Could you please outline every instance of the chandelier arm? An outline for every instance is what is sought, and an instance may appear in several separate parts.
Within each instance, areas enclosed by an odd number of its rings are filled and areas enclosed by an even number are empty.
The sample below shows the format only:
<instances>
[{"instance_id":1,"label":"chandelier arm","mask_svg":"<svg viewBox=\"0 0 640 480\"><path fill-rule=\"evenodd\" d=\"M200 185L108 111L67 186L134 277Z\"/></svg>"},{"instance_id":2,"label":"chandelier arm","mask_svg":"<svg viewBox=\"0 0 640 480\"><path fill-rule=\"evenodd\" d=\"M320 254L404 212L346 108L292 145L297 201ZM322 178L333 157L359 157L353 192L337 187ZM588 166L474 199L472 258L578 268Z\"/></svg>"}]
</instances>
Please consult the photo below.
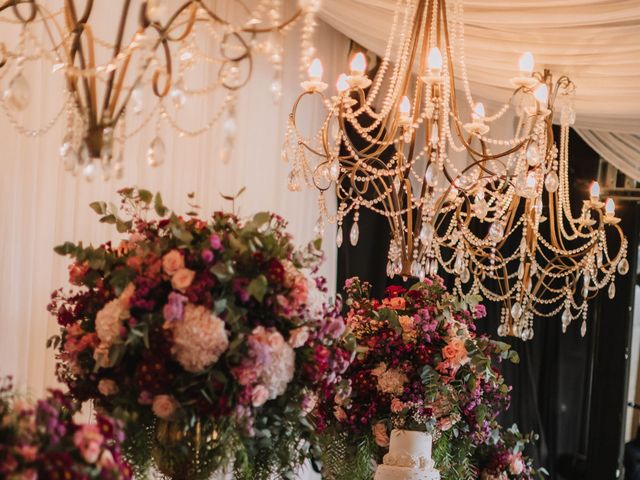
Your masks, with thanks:
<instances>
[{"instance_id":1,"label":"chandelier arm","mask_svg":"<svg viewBox=\"0 0 640 480\"><path fill-rule=\"evenodd\" d=\"M128 13L130 8L131 0L124 0L124 4L122 10L116 37L116 41L112 55L114 59L120 53L124 34L124 30ZM115 70L110 72L105 92L103 104L103 118L105 115L110 118L110 109L109 105L115 80L116 72Z\"/></svg>"}]
</instances>

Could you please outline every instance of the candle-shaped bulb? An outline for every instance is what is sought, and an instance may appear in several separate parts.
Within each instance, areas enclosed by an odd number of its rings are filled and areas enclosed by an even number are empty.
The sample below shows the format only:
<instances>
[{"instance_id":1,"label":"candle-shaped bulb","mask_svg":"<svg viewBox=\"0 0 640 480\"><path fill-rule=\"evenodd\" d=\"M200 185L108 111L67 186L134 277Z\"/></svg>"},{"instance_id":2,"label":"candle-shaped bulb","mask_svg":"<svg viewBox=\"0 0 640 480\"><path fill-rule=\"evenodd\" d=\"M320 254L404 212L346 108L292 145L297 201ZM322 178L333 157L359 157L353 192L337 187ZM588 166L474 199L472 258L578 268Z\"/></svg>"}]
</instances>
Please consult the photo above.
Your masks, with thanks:
<instances>
[{"instance_id":1,"label":"candle-shaped bulb","mask_svg":"<svg viewBox=\"0 0 640 480\"><path fill-rule=\"evenodd\" d=\"M526 52L519 58L519 68L521 75L526 76L530 76L534 69L534 58L531 52Z\"/></svg>"},{"instance_id":2,"label":"candle-shaped bulb","mask_svg":"<svg viewBox=\"0 0 640 480\"><path fill-rule=\"evenodd\" d=\"M484 106L482 102L475 103L473 115L474 120L483 120L485 116L485 110Z\"/></svg>"},{"instance_id":3,"label":"candle-shaped bulb","mask_svg":"<svg viewBox=\"0 0 640 480\"><path fill-rule=\"evenodd\" d=\"M407 96L403 96L399 106L399 110L401 115L404 116L410 116L411 110L411 106L409 98Z\"/></svg>"},{"instance_id":4,"label":"candle-shaped bulb","mask_svg":"<svg viewBox=\"0 0 640 480\"><path fill-rule=\"evenodd\" d=\"M548 102L549 92L548 88L546 84L542 83L536 88L534 92L534 96L536 99L540 104L542 106L546 108Z\"/></svg>"},{"instance_id":5,"label":"candle-shaped bulb","mask_svg":"<svg viewBox=\"0 0 640 480\"><path fill-rule=\"evenodd\" d=\"M336 87L339 93L343 93L345 91L349 89L349 85L348 78L346 74L342 73L343 74L340 74L336 83Z\"/></svg>"},{"instance_id":6,"label":"candle-shaped bulb","mask_svg":"<svg viewBox=\"0 0 640 480\"><path fill-rule=\"evenodd\" d=\"M615 211L615 204L613 199L611 198L606 199L605 210L606 215L611 216L613 216Z\"/></svg>"},{"instance_id":7,"label":"candle-shaped bulb","mask_svg":"<svg viewBox=\"0 0 640 480\"><path fill-rule=\"evenodd\" d=\"M355 54L350 64L350 68L352 76L364 75L367 66L366 57L362 52L357 52L359 53Z\"/></svg>"},{"instance_id":8,"label":"candle-shaped bulb","mask_svg":"<svg viewBox=\"0 0 640 480\"><path fill-rule=\"evenodd\" d=\"M441 70L443 63L443 58L441 53L438 47L432 47L429 52L428 56L427 63L429 69L437 71Z\"/></svg>"},{"instance_id":9,"label":"candle-shaped bulb","mask_svg":"<svg viewBox=\"0 0 640 480\"><path fill-rule=\"evenodd\" d=\"M315 58L311 63L308 69L308 73L310 81L321 81L323 73L323 65L319 58Z\"/></svg>"},{"instance_id":10,"label":"candle-shaped bulb","mask_svg":"<svg viewBox=\"0 0 640 480\"><path fill-rule=\"evenodd\" d=\"M590 195L592 199L598 199L600 195L600 187L597 181L595 181L592 185L590 189Z\"/></svg>"}]
</instances>

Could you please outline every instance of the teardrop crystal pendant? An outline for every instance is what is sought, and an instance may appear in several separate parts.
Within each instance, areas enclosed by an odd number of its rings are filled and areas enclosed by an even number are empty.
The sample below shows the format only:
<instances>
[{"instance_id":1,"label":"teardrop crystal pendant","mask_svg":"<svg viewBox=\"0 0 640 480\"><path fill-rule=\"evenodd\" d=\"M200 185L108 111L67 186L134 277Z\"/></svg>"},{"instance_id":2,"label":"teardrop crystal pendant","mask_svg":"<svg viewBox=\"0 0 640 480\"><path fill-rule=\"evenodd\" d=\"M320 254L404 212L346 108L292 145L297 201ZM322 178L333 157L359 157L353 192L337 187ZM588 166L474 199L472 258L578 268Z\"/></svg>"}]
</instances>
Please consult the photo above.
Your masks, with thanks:
<instances>
[{"instance_id":1,"label":"teardrop crystal pendant","mask_svg":"<svg viewBox=\"0 0 640 480\"><path fill-rule=\"evenodd\" d=\"M428 167L425 173L425 182L426 182L428 186L433 186L435 185L436 175L435 167L433 163L431 163Z\"/></svg>"},{"instance_id":2,"label":"teardrop crystal pendant","mask_svg":"<svg viewBox=\"0 0 640 480\"><path fill-rule=\"evenodd\" d=\"M293 192L297 192L301 190L301 187L299 182L298 181L296 173L294 170L291 170L288 176L288 189Z\"/></svg>"},{"instance_id":3,"label":"teardrop crystal pendant","mask_svg":"<svg viewBox=\"0 0 640 480\"><path fill-rule=\"evenodd\" d=\"M140 114L144 109L143 91L138 87L132 90L131 93L132 111L133 109L134 114Z\"/></svg>"},{"instance_id":4,"label":"teardrop crystal pendant","mask_svg":"<svg viewBox=\"0 0 640 480\"><path fill-rule=\"evenodd\" d=\"M628 273L629 269L629 264L628 259L624 258L618 263L617 268L617 270L620 275L625 275Z\"/></svg>"},{"instance_id":5,"label":"teardrop crystal pendant","mask_svg":"<svg viewBox=\"0 0 640 480\"><path fill-rule=\"evenodd\" d=\"M118 180L122 179L124 174L124 168L123 153L121 152L113 166L113 174L115 179Z\"/></svg>"},{"instance_id":6,"label":"teardrop crystal pendant","mask_svg":"<svg viewBox=\"0 0 640 480\"><path fill-rule=\"evenodd\" d=\"M532 167L537 166L540 162L540 154L537 145L531 143L528 147L526 151L526 156L528 164Z\"/></svg>"},{"instance_id":7,"label":"teardrop crystal pendant","mask_svg":"<svg viewBox=\"0 0 640 480\"><path fill-rule=\"evenodd\" d=\"M612 281L609 286L608 289L608 295L609 299L614 299L616 292L615 282Z\"/></svg>"},{"instance_id":8,"label":"teardrop crystal pendant","mask_svg":"<svg viewBox=\"0 0 640 480\"><path fill-rule=\"evenodd\" d=\"M584 337L586 336L587 326L586 322L587 321L583 320L581 326L580 332L582 337Z\"/></svg>"},{"instance_id":9,"label":"teardrop crystal pendant","mask_svg":"<svg viewBox=\"0 0 640 480\"><path fill-rule=\"evenodd\" d=\"M562 330L564 334L565 333L569 324L570 324L571 320L571 314L569 308L565 308L561 317L562 326Z\"/></svg>"},{"instance_id":10,"label":"teardrop crystal pendant","mask_svg":"<svg viewBox=\"0 0 640 480\"><path fill-rule=\"evenodd\" d=\"M425 221L422 226L420 231L419 236L420 241L424 244L429 243L433 239L434 229L433 225L427 221Z\"/></svg>"},{"instance_id":11,"label":"teardrop crystal pendant","mask_svg":"<svg viewBox=\"0 0 640 480\"><path fill-rule=\"evenodd\" d=\"M67 171L73 171L76 165L76 153L73 148L73 143L71 134L66 134L59 149L59 153L62 160L64 169Z\"/></svg>"},{"instance_id":12,"label":"teardrop crystal pendant","mask_svg":"<svg viewBox=\"0 0 640 480\"><path fill-rule=\"evenodd\" d=\"M339 161L335 160L331 163L329 171L330 177L332 181L336 181L339 179L340 173L340 165Z\"/></svg>"},{"instance_id":13,"label":"teardrop crystal pendant","mask_svg":"<svg viewBox=\"0 0 640 480\"><path fill-rule=\"evenodd\" d=\"M470 279L470 272L468 268L465 268L460 275L460 280L461 278L462 283L467 283Z\"/></svg>"},{"instance_id":14,"label":"teardrop crystal pendant","mask_svg":"<svg viewBox=\"0 0 640 480\"><path fill-rule=\"evenodd\" d=\"M420 264L417 260L414 260L411 265L411 275L414 277L419 277L422 270L422 268Z\"/></svg>"},{"instance_id":15,"label":"teardrop crystal pendant","mask_svg":"<svg viewBox=\"0 0 640 480\"><path fill-rule=\"evenodd\" d=\"M82 170L82 174L85 179L87 182L91 182L94 180L96 173L96 167L94 162L90 161L84 166Z\"/></svg>"},{"instance_id":16,"label":"teardrop crystal pendant","mask_svg":"<svg viewBox=\"0 0 640 480\"><path fill-rule=\"evenodd\" d=\"M336 244L337 248L341 248L341 247L343 243L343 230L342 225L340 225L337 230L336 239Z\"/></svg>"},{"instance_id":17,"label":"teardrop crystal pendant","mask_svg":"<svg viewBox=\"0 0 640 480\"><path fill-rule=\"evenodd\" d=\"M20 72L9 83L8 88L4 91L3 98L10 108L16 111L22 111L27 107L30 101L30 86L25 76Z\"/></svg>"},{"instance_id":18,"label":"teardrop crystal pendant","mask_svg":"<svg viewBox=\"0 0 640 480\"><path fill-rule=\"evenodd\" d=\"M517 274L517 278L521 280L524 276L525 270L525 266L523 262L521 262L518 268Z\"/></svg>"},{"instance_id":19,"label":"teardrop crystal pendant","mask_svg":"<svg viewBox=\"0 0 640 480\"><path fill-rule=\"evenodd\" d=\"M152 141L148 149L147 154L147 162L149 166L154 167L160 166L165 160L166 148L164 143L160 137L156 136Z\"/></svg>"},{"instance_id":20,"label":"teardrop crystal pendant","mask_svg":"<svg viewBox=\"0 0 640 480\"><path fill-rule=\"evenodd\" d=\"M182 86L182 82L178 82L170 91L170 96L174 106L177 109L181 109L186 104L187 98Z\"/></svg>"},{"instance_id":21,"label":"teardrop crystal pendant","mask_svg":"<svg viewBox=\"0 0 640 480\"><path fill-rule=\"evenodd\" d=\"M400 194L401 181L400 176L396 176L393 183L394 188L396 193Z\"/></svg>"},{"instance_id":22,"label":"teardrop crystal pendant","mask_svg":"<svg viewBox=\"0 0 640 480\"><path fill-rule=\"evenodd\" d=\"M547 191L552 193L556 191L557 191L559 185L559 181L557 173L555 171L551 171L546 175L545 180L545 187Z\"/></svg>"},{"instance_id":23,"label":"teardrop crystal pendant","mask_svg":"<svg viewBox=\"0 0 640 480\"><path fill-rule=\"evenodd\" d=\"M489 240L493 243L497 243L503 239L504 235L504 225L500 222L494 222L491 226L489 230L488 236Z\"/></svg>"},{"instance_id":24,"label":"teardrop crystal pendant","mask_svg":"<svg viewBox=\"0 0 640 480\"><path fill-rule=\"evenodd\" d=\"M523 313L521 304L518 302L516 302L512 305L511 310L511 316L516 320L518 320L522 314Z\"/></svg>"},{"instance_id":25,"label":"teardrop crystal pendant","mask_svg":"<svg viewBox=\"0 0 640 480\"><path fill-rule=\"evenodd\" d=\"M356 246L358 242L359 238L359 229L358 222L354 222L351 228L349 236L350 242L352 246Z\"/></svg>"}]
</instances>

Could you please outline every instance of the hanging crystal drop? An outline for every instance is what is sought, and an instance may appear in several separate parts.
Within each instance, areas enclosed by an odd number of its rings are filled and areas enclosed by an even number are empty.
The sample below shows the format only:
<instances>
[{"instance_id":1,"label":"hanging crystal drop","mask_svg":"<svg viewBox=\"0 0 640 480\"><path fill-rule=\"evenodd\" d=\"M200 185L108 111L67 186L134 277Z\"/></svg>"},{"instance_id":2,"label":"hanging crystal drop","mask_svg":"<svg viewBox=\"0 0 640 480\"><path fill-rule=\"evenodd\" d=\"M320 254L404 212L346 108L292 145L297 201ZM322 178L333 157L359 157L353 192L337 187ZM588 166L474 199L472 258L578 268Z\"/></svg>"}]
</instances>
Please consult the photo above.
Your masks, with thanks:
<instances>
[{"instance_id":1,"label":"hanging crystal drop","mask_svg":"<svg viewBox=\"0 0 640 480\"><path fill-rule=\"evenodd\" d=\"M617 270L620 275L625 275L628 273L629 269L629 264L628 259L624 258L618 263L617 268Z\"/></svg>"},{"instance_id":2,"label":"hanging crystal drop","mask_svg":"<svg viewBox=\"0 0 640 480\"><path fill-rule=\"evenodd\" d=\"M470 272L468 268L464 268L464 269L460 275L460 280L461 278L462 283L467 283L470 279Z\"/></svg>"},{"instance_id":3,"label":"hanging crystal drop","mask_svg":"<svg viewBox=\"0 0 640 480\"><path fill-rule=\"evenodd\" d=\"M430 243L432 241L434 233L434 228L432 224L425 220L422 225L419 235L419 240L424 244Z\"/></svg>"},{"instance_id":4,"label":"hanging crystal drop","mask_svg":"<svg viewBox=\"0 0 640 480\"><path fill-rule=\"evenodd\" d=\"M352 246L356 246L358 242L359 238L359 229L358 222L354 222L351 228L349 236L350 242Z\"/></svg>"},{"instance_id":5,"label":"hanging crystal drop","mask_svg":"<svg viewBox=\"0 0 640 480\"><path fill-rule=\"evenodd\" d=\"M530 272L531 276L535 275L537 273L538 267L537 263L533 262L532 261L530 268Z\"/></svg>"},{"instance_id":6,"label":"hanging crystal drop","mask_svg":"<svg viewBox=\"0 0 640 480\"><path fill-rule=\"evenodd\" d=\"M500 325L498 328L497 332L499 336L503 337L507 335L507 326L504 324L500 324Z\"/></svg>"},{"instance_id":7,"label":"hanging crystal drop","mask_svg":"<svg viewBox=\"0 0 640 480\"><path fill-rule=\"evenodd\" d=\"M431 163L426 170L424 178L428 186L434 186L436 182L436 170L434 164L435 163Z\"/></svg>"},{"instance_id":8,"label":"hanging crystal drop","mask_svg":"<svg viewBox=\"0 0 640 480\"><path fill-rule=\"evenodd\" d=\"M422 282L424 281L426 277L426 273L424 269L422 268L420 268L418 277L421 283Z\"/></svg>"},{"instance_id":9,"label":"hanging crystal drop","mask_svg":"<svg viewBox=\"0 0 640 480\"><path fill-rule=\"evenodd\" d=\"M432 126L431 130L430 141L431 146L434 147L438 144L439 140L438 128L436 123L435 122Z\"/></svg>"},{"instance_id":10,"label":"hanging crystal drop","mask_svg":"<svg viewBox=\"0 0 640 480\"><path fill-rule=\"evenodd\" d=\"M571 321L571 315L569 307L566 307L563 312L561 319L562 323L562 327L563 333L565 333L567 328Z\"/></svg>"},{"instance_id":11,"label":"hanging crystal drop","mask_svg":"<svg viewBox=\"0 0 640 480\"><path fill-rule=\"evenodd\" d=\"M147 12L147 16L152 22L156 22L161 23L168 12L168 0L148 0L146 11Z\"/></svg>"},{"instance_id":12,"label":"hanging crystal drop","mask_svg":"<svg viewBox=\"0 0 640 480\"><path fill-rule=\"evenodd\" d=\"M335 182L339 179L340 171L340 164L338 160L333 160L335 161L331 162L330 169L329 171L331 180Z\"/></svg>"},{"instance_id":13,"label":"hanging crystal drop","mask_svg":"<svg viewBox=\"0 0 640 480\"><path fill-rule=\"evenodd\" d=\"M591 281L591 276L589 272L585 272L584 276L583 277L583 284L586 289L589 285Z\"/></svg>"},{"instance_id":14,"label":"hanging crystal drop","mask_svg":"<svg viewBox=\"0 0 640 480\"><path fill-rule=\"evenodd\" d=\"M589 292L589 288L586 286L585 285L582 289L582 295L585 299L588 296Z\"/></svg>"},{"instance_id":15,"label":"hanging crystal drop","mask_svg":"<svg viewBox=\"0 0 640 480\"><path fill-rule=\"evenodd\" d=\"M580 332L582 337L585 337L587 328L587 325L585 320L583 320L581 326Z\"/></svg>"},{"instance_id":16,"label":"hanging crystal drop","mask_svg":"<svg viewBox=\"0 0 640 480\"><path fill-rule=\"evenodd\" d=\"M491 226L489 230L488 237L491 243L497 243L503 239L504 235L504 226L500 221L494 222Z\"/></svg>"},{"instance_id":17,"label":"hanging crystal drop","mask_svg":"<svg viewBox=\"0 0 640 480\"><path fill-rule=\"evenodd\" d=\"M176 85L170 90L170 96L174 106L176 110L181 109L186 104L187 98L185 93L183 89L183 85L181 80L176 83Z\"/></svg>"},{"instance_id":18,"label":"hanging crystal drop","mask_svg":"<svg viewBox=\"0 0 640 480\"><path fill-rule=\"evenodd\" d=\"M475 212L476 217L480 220L482 220L487 217L488 211L488 205L484 198L477 198L474 203L473 207Z\"/></svg>"},{"instance_id":19,"label":"hanging crystal drop","mask_svg":"<svg viewBox=\"0 0 640 480\"><path fill-rule=\"evenodd\" d=\"M388 277L392 278L395 274L395 270L392 262L390 261L392 260L388 260L386 267L386 273Z\"/></svg>"},{"instance_id":20,"label":"hanging crystal drop","mask_svg":"<svg viewBox=\"0 0 640 480\"><path fill-rule=\"evenodd\" d=\"M460 249L456 255L456 258L454 264L454 270L456 274L460 275L465 268L464 256L464 252Z\"/></svg>"},{"instance_id":21,"label":"hanging crystal drop","mask_svg":"<svg viewBox=\"0 0 640 480\"><path fill-rule=\"evenodd\" d=\"M341 248L341 247L343 243L343 230L342 225L340 225L337 230L336 239L336 244L337 248Z\"/></svg>"},{"instance_id":22,"label":"hanging crystal drop","mask_svg":"<svg viewBox=\"0 0 640 480\"><path fill-rule=\"evenodd\" d=\"M525 266L523 262L520 262L518 269L517 274L518 279L521 280L524 276L525 270Z\"/></svg>"},{"instance_id":23,"label":"hanging crystal drop","mask_svg":"<svg viewBox=\"0 0 640 480\"><path fill-rule=\"evenodd\" d=\"M89 161L84 167L82 171L83 176L87 182L92 182L95 177L96 169L96 167L94 161Z\"/></svg>"},{"instance_id":24,"label":"hanging crystal drop","mask_svg":"<svg viewBox=\"0 0 640 480\"><path fill-rule=\"evenodd\" d=\"M615 282L612 281L609 286L608 289L608 295L609 299L614 299L616 292Z\"/></svg>"},{"instance_id":25,"label":"hanging crystal drop","mask_svg":"<svg viewBox=\"0 0 640 480\"><path fill-rule=\"evenodd\" d=\"M400 194L401 180L399 175L395 177L393 184L396 193Z\"/></svg>"},{"instance_id":26,"label":"hanging crystal drop","mask_svg":"<svg viewBox=\"0 0 640 480\"><path fill-rule=\"evenodd\" d=\"M156 136L152 141L148 149L147 154L147 162L149 166L154 167L159 166L164 163L165 158L166 150L165 144L159 136Z\"/></svg>"},{"instance_id":27,"label":"hanging crystal drop","mask_svg":"<svg viewBox=\"0 0 640 480\"><path fill-rule=\"evenodd\" d=\"M25 76L20 72L10 81L8 88L4 91L3 98L10 108L16 111L23 111L29 104L31 96L30 93L30 86Z\"/></svg>"},{"instance_id":28,"label":"hanging crystal drop","mask_svg":"<svg viewBox=\"0 0 640 480\"><path fill-rule=\"evenodd\" d=\"M532 143L528 147L526 151L526 156L528 164L532 167L537 166L540 162L540 153L536 144Z\"/></svg>"},{"instance_id":29,"label":"hanging crystal drop","mask_svg":"<svg viewBox=\"0 0 640 480\"><path fill-rule=\"evenodd\" d=\"M69 132L64 138L61 145L59 149L59 153L62 160L64 169L67 171L71 171L75 168L76 164L76 153L73 148L73 141L72 136Z\"/></svg>"},{"instance_id":30,"label":"hanging crystal drop","mask_svg":"<svg viewBox=\"0 0 640 480\"><path fill-rule=\"evenodd\" d=\"M273 96L274 103L278 104L281 100L283 93L283 87L282 80L277 76L272 82L270 86L270 90Z\"/></svg>"},{"instance_id":31,"label":"hanging crystal drop","mask_svg":"<svg viewBox=\"0 0 640 480\"><path fill-rule=\"evenodd\" d=\"M132 89L131 94L132 107L134 114L140 114L144 110L144 106L143 93L140 87Z\"/></svg>"},{"instance_id":32,"label":"hanging crystal drop","mask_svg":"<svg viewBox=\"0 0 640 480\"><path fill-rule=\"evenodd\" d=\"M596 264L598 268L600 268L602 267L603 259L603 253L601 249L597 251L596 258Z\"/></svg>"},{"instance_id":33,"label":"hanging crystal drop","mask_svg":"<svg viewBox=\"0 0 640 480\"><path fill-rule=\"evenodd\" d=\"M414 260L411 265L411 275L414 277L419 277L421 271L421 267L420 263L416 260Z\"/></svg>"},{"instance_id":34,"label":"hanging crystal drop","mask_svg":"<svg viewBox=\"0 0 640 480\"><path fill-rule=\"evenodd\" d=\"M512 305L511 310L511 315L515 320L519 319L523 312L522 305L518 302L516 302Z\"/></svg>"},{"instance_id":35,"label":"hanging crystal drop","mask_svg":"<svg viewBox=\"0 0 640 480\"><path fill-rule=\"evenodd\" d=\"M541 197L537 197L536 202L535 200L534 210L536 214L538 217L542 214L543 208L543 204L542 199Z\"/></svg>"},{"instance_id":36,"label":"hanging crystal drop","mask_svg":"<svg viewBox=\"0 0 640 480\"><path fill-rule=\"evenodd\" d=\"M296 192L301 191L301 186L298 180L295 170L292 169L289 174L288 177L288 189L293 192Z\"/></svg>"},{"instance_id":37,"label":"hanging crystal drop","mask_svg":"<svg viewBox=\"0 0 640 480\"><path fill-rule=\"evenodd\" d=\"M439 265L437 259L434 258L433 260L432 258L430 272L431 276L433 276L437 275Z\"/></svg>"},{"instance_id":38,"label":"hanging crystal drop","mask_svg":"<svg viewBox=\"0 0 640 480\"><path fill-rule=\"evenodd\" d=\"M559 181L557 173L555 171L551 171L546 175L545 180L545 186L547 190L547 191L552 193L556 191L558 191L557 190L559 186Z\"/></svg>"}]
</instances>

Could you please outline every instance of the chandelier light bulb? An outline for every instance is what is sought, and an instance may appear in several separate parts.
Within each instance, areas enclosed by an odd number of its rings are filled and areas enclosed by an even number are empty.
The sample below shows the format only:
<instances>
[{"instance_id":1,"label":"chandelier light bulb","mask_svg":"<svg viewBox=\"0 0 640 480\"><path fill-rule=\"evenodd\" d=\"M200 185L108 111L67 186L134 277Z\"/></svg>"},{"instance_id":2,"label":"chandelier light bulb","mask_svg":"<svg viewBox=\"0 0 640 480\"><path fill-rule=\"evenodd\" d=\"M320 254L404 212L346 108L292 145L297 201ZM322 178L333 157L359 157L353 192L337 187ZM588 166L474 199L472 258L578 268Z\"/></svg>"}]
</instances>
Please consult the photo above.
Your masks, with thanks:
<instances>
[{"instance_id":1,"label":"chandelier light bulb","mask_svg":"<svg viewBox=\"0 0 640 480\"><path fill-rule=\"evenodd\" d=\"M359 53L355 54L350 64L350 68L352 76L364 75L367 66L366 57L362 52L357 52Z\"/></svg>"},{"instance_id":2,"label":"chandelier light bulb","mask_svg":"<svg viewBox=\"0 0 640 480\"><path fill-rule=\"evenodd\" d=\"M540 103L541 107L546 108L547 104L548 104L549 92L548 88L546 84L542 83L536 88L534 92L534 96L539 103Z\"/></svg>"},{"instance_id":3,"label":"chandelier light bulb","mask_svg":"<svg viewBox=\"0 0 640 480\"><path fill-rule=\"evenodd\" d=\"M592 200L596 200L599 198L600 194L600 188L599 184L596 180L591 186L590 191L590 195Z\"/></svg>"},{"instance_id":4,"label":"chandelier light bulb","mask_svg":"<svg viewBox=\"0 0 640 480\"><path fill-rule=\"evenodd\" d=\"M531 52L526 52L519 58L519 71L522 76L530 76L533 72L535 63L533 55Z\"/></svg>"},{"instance_id":5,"label":"chandelier light bulb","mask_svg":"<svg viewBox=\"0 0 640 480\"><path fill-rule=\"evenodd\" d=\"M443 63L443 58L439 48L437 47L432 47L429 52L428 58L427 60L428 68L433 71L441 71Z\"/></svg>"},{"instance_id":6,"label":"chandelier light bulb","mask_svg":"<svg viewBox=\"0 0 640 480\"><path fill-rule=\"evenodd\" d=\"M607 198L605 206L605 211L606 215L610 216L614 216L615 210L615 204L613 199L611 198Z\"/></svg>"},{"instance_id":7,"label":"chandelier light bulb","mask_svg":"<svg viewBox=\"0 0 640 480\"><path fill-rule=\"evenodd\" d=\"M308 73L310 81L321 81L323 74L323 65L319 58L315 58L311 63L308 69Z\"/></svg>"},{"instance_id":8,"label":"chandelier light bulb","mask_svg":"<svg viewBox=\"0 0 640 480\"><path fill-rule=\"evenodd\" d=\"M342 73L343 74L340 74L336 83L336 87L339 93L342 93L349 89L350 85L349 84L348 77L346 74Z\"/></svg>"}]
</instances>

